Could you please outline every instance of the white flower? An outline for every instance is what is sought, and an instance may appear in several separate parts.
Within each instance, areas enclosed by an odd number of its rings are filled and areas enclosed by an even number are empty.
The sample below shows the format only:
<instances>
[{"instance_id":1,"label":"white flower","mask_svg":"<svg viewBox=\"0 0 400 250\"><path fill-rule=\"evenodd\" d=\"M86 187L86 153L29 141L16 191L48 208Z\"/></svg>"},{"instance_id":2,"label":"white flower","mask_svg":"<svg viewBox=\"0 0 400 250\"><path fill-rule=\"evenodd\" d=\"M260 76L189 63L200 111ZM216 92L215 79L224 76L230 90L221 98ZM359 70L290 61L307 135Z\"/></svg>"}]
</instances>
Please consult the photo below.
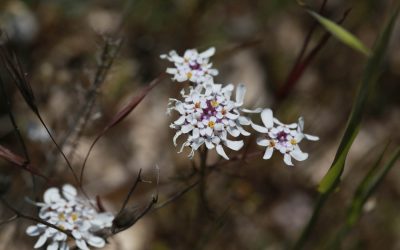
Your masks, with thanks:
<instances>
[{"instance_id":1,"label":"white flower","mask_svg":"<svg viewBox=\"0 0 400 250\"><path fill-rule=\"evenodd\" d=\"M172 79L176 81L181 82L189 81L194 83L201 84L205 82L212 81L213 77L214 76L218 75L218 70L211 68L213 64L209 62L209 58L214 55L215 51L215 47L212 47L207 50L201 53L200 53L195 49L186 50L183 57L179 56L176 51L170 51L168 55L164 54L160 56L160 58L169 60L169 61L174 63L175 68L167 68L166 72L174 76Z\"/></svg>"},{"instance_id":2,"label":"white flower","mask_svg":"<svg viewBox=\"0 0 400 250\"><path fill-rule=\"evenodd\" d=\"M176 140L181 135L187 135L186 141L182 145L180 153L186 145L191 148L191 152L188 157L193 157L194 153L201 145L205 144L208 149L216 148L217 153L226 159L229 159L224 150L222 145L236 151L241 149L244 141L240 140L235 141L228 139L228 135L235 138L241 135L247 136L251 134L244 130L242 125L251 125L251 120L240 113L245 112L260 112L260 110L253 111L241 109L246 88L241 83L236 90L236 101L232 101L231 97L234 87L231 83L223 87L221 84L205 83L207 84L191 87L187 95L184 90L180 91L184 101L170 99L168 114L172 110L176 110L181 116L169 126L177 131L173 139L175 147L177 145Z\"/></svg>"},{"instance_id":3,"label":"white flower","mask_svg":"<svg viewBox=\"0 0 400 250\"><path fill-rule=\"evenodd\" d=\"M105 240L95 235L95 232L104 228L111 227L114 216L109 213L98 213L87 200L82 199L77 196L77 190L72 186L67 184L62 187L62 192L57 188L49 188L44 194L44 202L35 204L40 207L39 217L49 223L71 233L75 241L76 245L79 249L86 250L90 248L87 245L100 248L105 246ZM66 234L54 228L42 224L38 224L27 227L26 233L31 236L40 236L33 248L40 248L47 243L47 250L70 250L67 243L68 237Z\"/></svg>"},{"instance_id":4,"label":"white flower","mask_svg":"<svg viewBox=\"0 0 400 250\"><path fill-rule=\"evenodd\" d=\"M288 165L292 166L293 164L291 158L293 157L295 160L300 161L306 160L308 158L308 154L301 151L298 144L305 138L312 141L316 141L320 139L318 137L306 134L303 133L304 121L302 117L299 118L298 123L286 124L281 123L278 119L274 118L271 109L266 109L262 111L261 116L264 127L255 124L251 124L256 131L267 134L262 137L257 139L257 143L258 145L267 147L264 155L262 159L270 159L275 149L284 155L284 162Z\"/></svg>"}]
</instances>

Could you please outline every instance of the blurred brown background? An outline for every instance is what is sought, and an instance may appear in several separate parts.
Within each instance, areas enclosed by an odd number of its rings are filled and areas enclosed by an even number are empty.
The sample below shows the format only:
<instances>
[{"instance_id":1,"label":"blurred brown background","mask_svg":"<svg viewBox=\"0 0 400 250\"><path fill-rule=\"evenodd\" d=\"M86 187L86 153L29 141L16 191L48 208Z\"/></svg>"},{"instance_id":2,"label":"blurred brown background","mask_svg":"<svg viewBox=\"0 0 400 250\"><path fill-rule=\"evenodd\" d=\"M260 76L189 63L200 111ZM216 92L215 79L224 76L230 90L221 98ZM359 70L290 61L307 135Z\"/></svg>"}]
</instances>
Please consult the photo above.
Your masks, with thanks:
<instances>
[{"instance_id":1,"label":"blurred brown background","mask_svg":"<svg viewBox=\"0 0 400 250\"><path fill-rule=\"evenodd\" d=\"M212 58L220 73L216 80L222 83L245 83L247 90L246 107L272 107L282 122L291 122L303 115L305 119L305 132L320 136L320 142L301 144L303 150L310 153L310 158L292 168L285 166L278 153L268 162L255 157L247 162L225 164L207 178L207 193L210 205L219 219L199 218L196 188L166 207L148 215L131 228L111 239L107 249L149 249L156 250L179 249L247 249L274 250L285 249L295 241L309 217L317 193L315 188L331 164L346 122L366 60L363 56L331 38L284 100L277 99L277 94L294 63L304 40L314 21L295 1L283 0L260 1L196 0L113 1L53 0L1 0L0 5L0 25L7 33L28 75L43 117L58 141L62 141L68 131L76 126L74 118L86 103L86 94L93 80L106 35L112 36L123 22L117 37L124 37L120 51L106 79L99 89L92 113L78 141L75 130L63 146L77 171L93 138L122 107L143 87L165 70L168 64L159 59L159 55L175 48L180 53L189 48L205 49L215 45L218 54ZM116 212L141 167L147 180L153 178L154 166L158 164L161 172L160 195L161 202L190 183L190 179L175 178L190 173L191 164L185 153L177 154L172 142L173 133L168 126L173 118L166 115L168 97L177 97L182 85L165 80L146 97L128 118L110 131L96 146L89 160L85 177L85 187L92 196L101 195L106 209ZM400 86L400 26L397 24L378 85L371 92L360 133L352 147L340 188L327 203L306 249L320 249L344 222L346 208L357 186L387 141L392 140L392 146L400 143ZM344 241L344 249L400 249L400 170L397 164L368 203L365 215ZM74 180L38 122L14 87L9 83L7 90L12 101L12 108L25 139L33 163L45 173L50 173L57 186ZM358 1L330 0L325 9L325 16L338 21L347 9L352 9L343 25L371 48L396 1ZM0 173L12 181L6 197L13 205L30 214L35 214L35 208L24 199L32 196L31 176L1 159ZM0 249L31 249L35 240L24 233L29 221L20 220L0 226ZM23 155L8 118L5 106L0 109L0 144ZM132 205L144 206L155 189L154 185L142 184L132 198ZM309 45L314 46L325 31L319 26ZM323 1L305 1L317 11ZM46 183L38 179L39 195L47 188ZM12 214L1 207L1 218L6 219ZM262 149L252 145L248 150L252 152ZM218 158L213 154L209 160L212 164ZM248 140L254 145L254 138Z\"/></svg>"}]
</instances>

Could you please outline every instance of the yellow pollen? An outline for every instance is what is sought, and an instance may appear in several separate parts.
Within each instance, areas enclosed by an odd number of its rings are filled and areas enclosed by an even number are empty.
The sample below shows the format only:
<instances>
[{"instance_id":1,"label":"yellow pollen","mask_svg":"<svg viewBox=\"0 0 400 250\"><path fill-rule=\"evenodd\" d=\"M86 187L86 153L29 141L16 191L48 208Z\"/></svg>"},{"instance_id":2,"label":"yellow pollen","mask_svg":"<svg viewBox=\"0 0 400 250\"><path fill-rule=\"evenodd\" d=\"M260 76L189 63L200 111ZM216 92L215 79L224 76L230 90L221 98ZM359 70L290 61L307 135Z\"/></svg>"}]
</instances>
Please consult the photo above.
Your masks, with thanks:
<instances>
[{"instance_id":1,"label":"yellow pollen","mask_svg":"<svg viewBox=\"0 0 400 250\"><path fill-rule=\"evenodd\" d=\"M73 213L71 216L73 221L76 221L78 218L78 214L77 213Z\"/></svg>"},{"instance_id":2,"label":"yellow pollen","mask_svg":"<svg viewBox=\"0 0 400 250\"><path fill-rule=\"evenodd\" d=\"M64 221L65 220L65 216L64 213L59 213L58 217L60 221L61 220Z\"/></svg>"},{"instance_id":3,"label":"yellow pollen","mask_svg":"<svg viewBox=\"0 0 400 250\"><path fill-rule=\"evenodd\" d=\"M216 101L214 100L211 101L211 106L215 108L216 107L220 104Z\"/></svg>"},{"instance_id":4,"label":"yellow pollen","mask_svg":"<svg viewBox=\"0 0 400 250\"><path fill-rule=\"evenodd\" d=\"M195 104L195 108L200 108L200 102L196 102Z\"/></svg>"},{"instance_id":5,"label":"yellow pollen","mask_svg":"<svg viewBox=\"0 0 400 250\"><path fill-rule=\"evenodd\" d=\"M58 227L63 230L65 230L65 227L61 225Z\"/></svg>"},{"instance_id":6,"label":"yellow pollen","mask_svg":"<svg viewBox=\"0 0 400 250\"><path fill-rule=\"evenodd\" d=\"M188 79L191 79L192 75L191 71L190 73L189 71L186 75Z\"/></svg>"},{"instance_id":7,"label":"yellow pollen","mask_svg":"<svg viewBox=\"0 0 400 250\"><path fill-rule=\"evenodd\" d=\"M275 147L275 142L271 140L269 143L270 148L271 147Z\"/></svg>"},{"instance_id":8,"label":"yellow pollen","mask_svg":"<svg viewBox=\"0 0 400 250\"><path fill-rule=\"evenodd\" d=\"M297 142L295 139L291 139L290 142L293 146L294 145L298 143Z\"/></svg>"},{"instance_id":9,"label":"yellow pollen","mask_svg":"<svg viewBox=\"0 0 400 250\"><path fill-rule=\"evenodd\" d=\"M215 124L215 122L211 121L209 121L208 125L210 128L214 128Z\"/></svg>"}]
</instances>

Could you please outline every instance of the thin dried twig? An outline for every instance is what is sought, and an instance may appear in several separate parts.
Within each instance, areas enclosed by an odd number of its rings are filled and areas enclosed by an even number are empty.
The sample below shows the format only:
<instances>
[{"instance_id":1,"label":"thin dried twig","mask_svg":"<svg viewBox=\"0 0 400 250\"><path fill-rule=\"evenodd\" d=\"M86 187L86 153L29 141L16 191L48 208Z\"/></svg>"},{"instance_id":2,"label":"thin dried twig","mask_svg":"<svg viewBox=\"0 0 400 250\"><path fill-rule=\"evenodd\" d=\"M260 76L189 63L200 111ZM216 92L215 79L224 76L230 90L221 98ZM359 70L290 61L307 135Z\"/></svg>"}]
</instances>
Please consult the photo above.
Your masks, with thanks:
<instances>
[{"instance_id":1,"label":"thin dried twig","mask_svg":"<svg viewBox=\"0 0 400 250\"><path fill-rule=\"evenodd\" d=\"M0 197L0 200L5 207L14 213L17 218L22 218L33 221L37 223L43 224L47 226L55 229L63 233L72 238L73 238L72 234L68 231L58 227L57 226L46 221L40 218L35 217L21 213L20 211L12 206L2 197Z\"/></svg>"},{"instance_id":2,"label":"thin dried twig","mask_svg":"<svg viewBox=\"0 0 400 250\"><path fill-rule=\"evenodd\" d=\"M325 33L322 37L317 44L301 62L301 58L302 59L310 39L307 35L304 47L301 51L299 56L296 61L296 62L282 87L278 90L277 95L278 100L281 101L287 97L298 81L303 74L305 70L310 64L316 56L326 44L331 37L331 35L329 32L325 32ZM350 8L344 12L343 17L336 23L342 24L351 10ZM312 27L312 31L314 31L315 27Z\"/></svg>"},{"instance_id":3,"label":"thin dried twig","mask_svg":"<svg viewBox=\"0 0 400 250\"><path fill-rule=\"evenodd\" d=\"M141 180L140 171L137 178L126 198L121 209L113 221L113 224L109 232L104 233L107 235L111 234L114 235L122 231L123 231L132 226L139 220L153 209L154 205L158 202L158 193L159 173L159 169L160 168L156 167L156 193L152 195L150 202L140 211L136 206L130 207L126 207L128 201L132 193L136 188L139 182L143 182L143 178Z\"/></svg>"},{"instance_id":4,"label":"thin dried twig","mask_svg":"<svg viewBox=\"0 0 400 250\"><path fill-rule=\"evenodd\" d=\"M15 215L6 220L4 220L0 222L0 226L5 225L3 224L7 224L14 221L19 218L18 215Z\"/></svg>"},{"instance_id":5,"label":"thin dried twig","mask_svg":"<svg viewBox=\"0 0 400 250\"><path fill-rule=\"evenodd\" d=\"M116 216L117 217L119 216L126 207L127 204L134 191L135 190L136 190L138 183L139 183L143 181L141 177L141 175L142 169L140 169L136 179L134 183L130 189L119 211Z\"/></svg>"},{"instance_id":6,"label":"thin dried twig","mask_svg":"<svg viewBox=\"0 0 400 250\"><path fill-rule=\"evenodd\" d=\"M75 138L71 143L71 150L68 155L73 156L74 152L79 140L82 135L89 120L94 106L97 95L101 86L104 82L117 56L123 42L122 38L117 40L109 38L104 38L104 43L100 58L99 64L97 68L93 82L87 92L85 98L84 104L76 114L71 125L66 133L63 137L61 141L60 146L64 148L73 134L75 134Z\"/></svg>"},{"instance_id":7,"label":"thin dried twig","mask_svg":"<svg viewBox=\"0 0 400 250\"><path fill-rule=\"evenodd\" d=\"M84 172L86 164L91 152L96 144L99 140L101 138L112 128L121 122L136 108L152 89L158 85L166 76L166 73L162 73L159 77L155 78L152 82L141 91L139 95L135 96L124 108L115 115L112 119L103 129L103 130L98 133L96 137L92 143L86 155L83 163L81 168L80 179L79 183L82 185L83 181Z\"/></svg>"},{"instance_id":8,"label":"thin dried twig","mask_svg":"<svg viewBox=\"0 0 400 250\"><path fill-rule=\"evenodd\" d=\"M15 118L11 108L11 104L7 94L4 82L1 76L0 77L0 90L2 97L3 102L4 100L4 106L6 107L9 118L13 127L15 133L22 148L24 156L26 160L25 165L30 163L30 158L26 144L23 138L18 125ZM33 173L29 173L31 174L33 196L34 196L36 200L38 198L36 192L36 182L35 177Z\"/></svg>"},{"instance_id":9,"label":"thin dried twig","mask_svg":"<svg viewBox=\"0 0 400 250\"><path fill-rule=\"evenodd\" d=\"M168 205L181 197L189 191L195 187L200 183L200 178L193 183L174 194L170 196L167 200L162 203L158 205L153 208L154 211L162 208Z\"/></svg>"},{"instance_id":10,"label":"thin dried twig","mask_svg":"<svg viewBox=\"0 0 400 250\"><path fill-rule=\"evenodd\" d=\"M13 80L13 82L21 94L27 104L31 110L37 117L40 121L43 126L46 130L53 143L64 159L74 178L77 183L79 183L79 180L69 161L59 145L56 141L43 119L40 114L38 107L36 103L35 97L30 84L24 72L20 62L13 50L7 47L6 43L8 40L6 37L6 42L0 43L0 59L3 64L9 75ZM83 189L81 188L82 192L85 193Z\"/></svg>"},{"instance_id":11,"label":"thin dried twig","mask_svg":"<svg viewBox=\"0 0 400 250\"><path fill-rule=\"evenodd\" d=\"M42 178L48 182L50 181L49 179L38 171L36 169L32 164L28 163L27 160L1 145L0 146L0 157L6 160L11 163L12 163L21 168L33 174Z\"/></svg>"}]
</instances>

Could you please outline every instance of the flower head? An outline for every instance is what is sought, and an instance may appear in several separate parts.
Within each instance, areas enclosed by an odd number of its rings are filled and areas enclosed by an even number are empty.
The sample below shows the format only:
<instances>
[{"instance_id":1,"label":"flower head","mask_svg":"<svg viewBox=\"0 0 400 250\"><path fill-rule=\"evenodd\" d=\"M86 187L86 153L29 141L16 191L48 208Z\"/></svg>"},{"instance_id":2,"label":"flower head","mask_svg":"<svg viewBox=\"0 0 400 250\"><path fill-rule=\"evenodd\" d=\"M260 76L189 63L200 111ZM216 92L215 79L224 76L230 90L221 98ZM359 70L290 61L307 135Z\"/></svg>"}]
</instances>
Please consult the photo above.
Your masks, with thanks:
<instances>
[{"instance_id":1,"label":"flower head","mask_svg":"<svg viewBox=\"0 0 400 250\"><path fill-rule=\"evenodd\" d=\"M308 140L315 141L319 140L318 137L306 134L303 133L304 125L304 121L302 117L299 118L298 123L286 124L281 123L278 119L274 118L271 109L266 109L262 111L261 116L264 126L261 126L253 124L253 128L257 131L265 134L266 135L257 139L257 144L261 146L265 146L266 150L263 159L270 159L275 149L284 155L284 162L288 165L292 166L293 164L291 158L293 157L295 160L300 161L306 160L308 158L308 154L301 151L299 144L304 138Z\"/></svg>"},{"instance_id":2,"label":"flower head","mask_svg":"<svg viewBox=\"0 0 400 250\"><path fill-rule=\"evenodd\" d=\"M61 194L59 188L49 188L44 194L44 202L35 204L40 207L39 217L49 223L61 229L71 232L76 244L79 249L85 250L89 249L88 245L99 248L104 247L105 243L104 239L95 235L95 232L108 227L111 227L114 216L109 213L99 213L90 205L89 201L82 199L77 196L77 190L72 186L67 184L63 186ZM68 250L69 247L67 243L68 237L66 234L54 228L42 224L38 224L27 227L26 233L31 236L40 236L33 248L39 248L47 243L47 250Z\"/></svg>"},{"instance_id":3,"label":"flower head","mask_svg":"<svg viewBox=\"0 0 400 250\"><path fill-rule=\"evenodd\" d=\"M213 64L209 62L209 58L215 53L215 49L216 48L212 47L207 50L201 53L200 53L195 49L186 50L183 57L179 56L176 51L170 51L168 55L166 54L161 55L160 58L170 60L168 61L173 62L175 67L171 68L167 68L166 72L174 76L172 79L179 82L183 82L188 81L199 84L212 80L214 76L218 75L218 70L211 68Z\"/></svg>"},{"instance_id":4,"label":"flower head","mask_svg":"<svg viewBox=\"0 0 400 250\"><path fill-rule=\"evenodd\" d=\"M188 94L182 89L181 94L184 100L170 99L168 113L174 109L179 113L180 117L169 126L177 131L173 139L174 145L177 145L176 141L179 136L183 135L187 135L186 141L184 142L180 151L181 152L186 145L192 149L189 158L193 156L195 151L204 143L208 149L216 148L217 153L226 159L229 159L224 150L222 145L236 151L241 149L243 145L243 140L234 141L227 139L229 135L235 138L241 135L247 136L251 134L244 130L242 125L251 125L250 119L242 115L242 112L252 112L241 108L246 88L242 85L239 85L236 91L236 101L231 100L232 91L235 89L231 83L225 86L218 84L208 83L203 85L199 85L190 88Z\"/></svg>"}]
</instances>

